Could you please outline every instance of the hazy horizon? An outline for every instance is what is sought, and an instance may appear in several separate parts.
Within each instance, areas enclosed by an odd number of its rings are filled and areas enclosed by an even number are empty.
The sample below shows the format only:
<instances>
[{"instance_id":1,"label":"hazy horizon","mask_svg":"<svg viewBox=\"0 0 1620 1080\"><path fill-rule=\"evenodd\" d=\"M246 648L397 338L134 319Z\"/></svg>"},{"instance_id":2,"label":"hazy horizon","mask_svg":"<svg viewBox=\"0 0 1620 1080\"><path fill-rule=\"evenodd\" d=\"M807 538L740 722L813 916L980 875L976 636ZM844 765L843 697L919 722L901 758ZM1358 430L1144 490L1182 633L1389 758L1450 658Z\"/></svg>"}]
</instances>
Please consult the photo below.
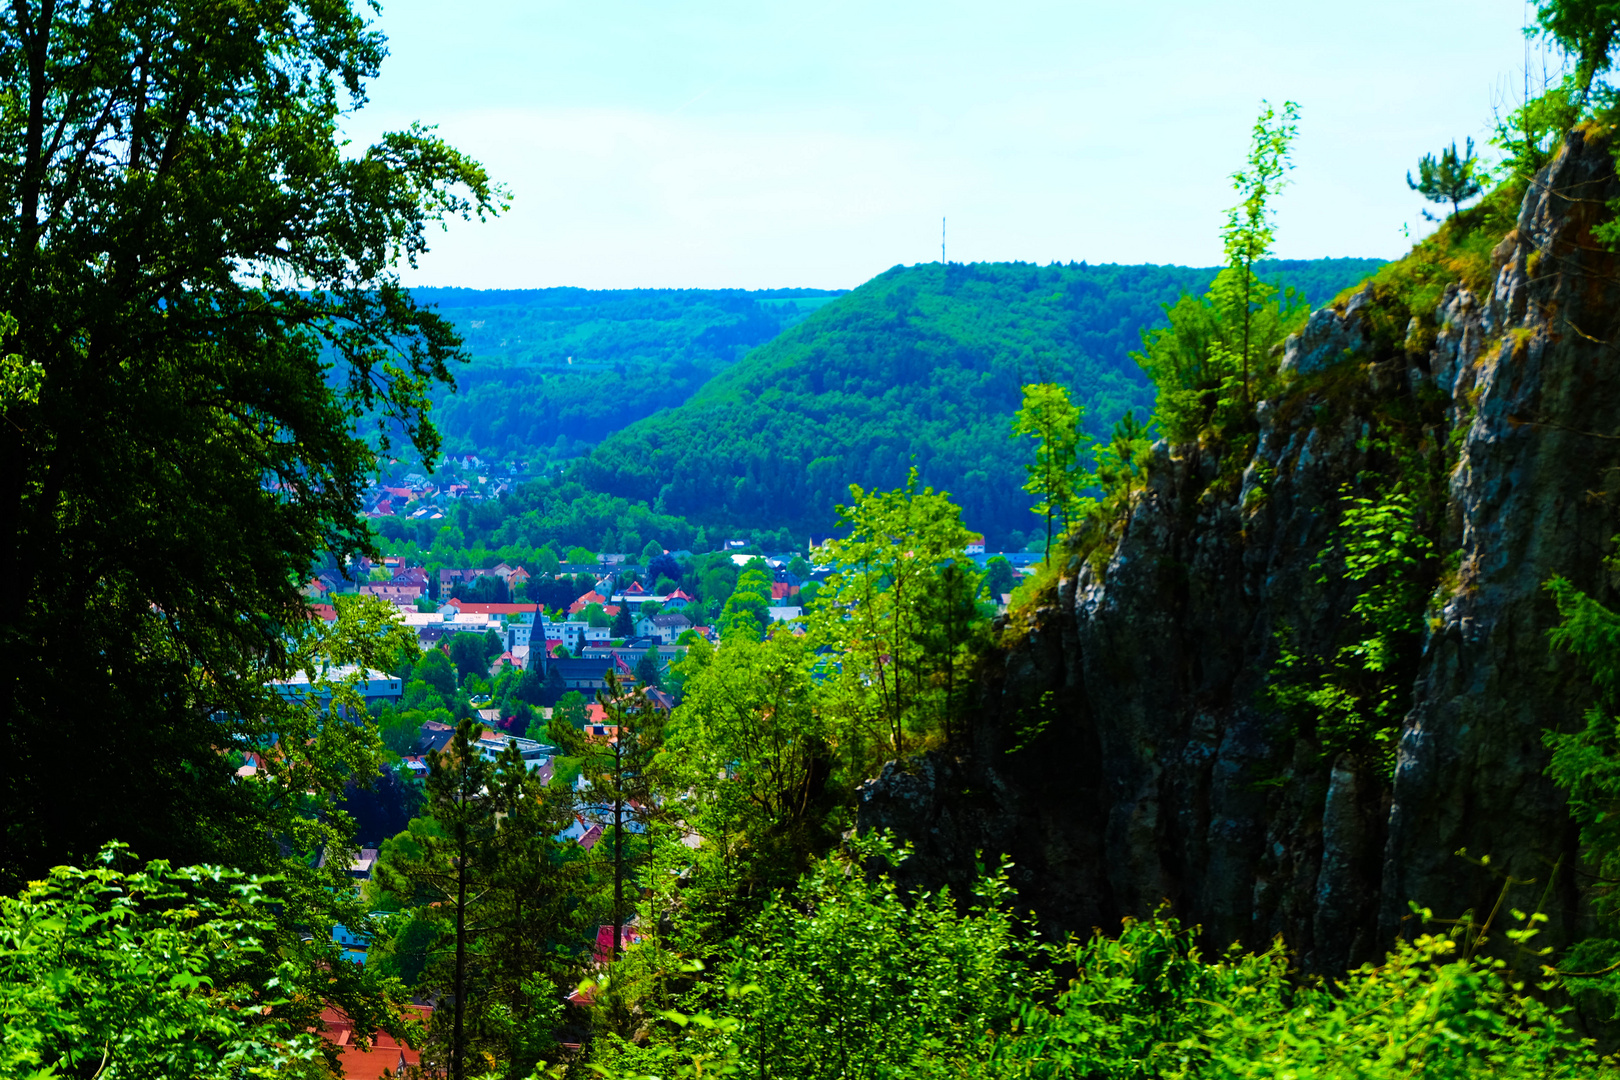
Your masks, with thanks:
<instances>
[{"instance_id":1,"label":"hazy horizon","mask_svg":"<svg viewBox=\"0 0 1620 1080\"><path fill-rule=\"evenodd\" d=\"M514 194L510 214L487 225L451 225L407 283L484 288L851 288L890 267L939 260L941 216L949 217L949 260L1214 265L1221 257L1217 232L1261 97L1302 106L1293 186L1279 198L1278 258L1397 257L1430 226L1403 177L1422 154L1471 136L1484 148L1493 107L1510 107L1522 88L1524 4L1375 1L1348 18L1340 6L1310 5L1281 19L1241 21L1245 10L1181 2L1141 9L1037 2L992 12L962 3L827 4L810 19L799 6L710 2L674 9L646 2L578 8L552 2L487 4L478 20L454 20L420 0L389 0L378 19L392 52L349 132L357 142L420 119L484 163Z\"/></svg>"}]
</instances>

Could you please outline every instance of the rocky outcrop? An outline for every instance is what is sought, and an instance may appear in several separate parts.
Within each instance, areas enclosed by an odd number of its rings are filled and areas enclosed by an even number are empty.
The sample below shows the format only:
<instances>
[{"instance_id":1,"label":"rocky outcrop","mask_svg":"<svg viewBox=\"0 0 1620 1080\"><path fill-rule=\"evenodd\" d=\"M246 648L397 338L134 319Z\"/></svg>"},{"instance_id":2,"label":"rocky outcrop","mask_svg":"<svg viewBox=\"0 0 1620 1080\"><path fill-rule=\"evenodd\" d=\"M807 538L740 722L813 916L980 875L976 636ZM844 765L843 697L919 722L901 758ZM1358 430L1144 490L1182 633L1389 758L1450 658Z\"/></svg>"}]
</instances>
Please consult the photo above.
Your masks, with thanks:
<instances>
[{"instance_id":1,"label":"rocky outcrop","mask_svg":"<svg viewBox=\"0 0 1620 1080\"><path fill-rule=\"evenodd\" d=\"M1548 912L1553 943L1575 930L1580 908L1571 865L1576 840L1558 790L1545 778L1544 728L1576 723L1589 695L1577 666L1550 651L1545 634L1557 616L1541 586L1555 572L1612 601L1604 560L1620 522L1612 496L1620 462L1620 264L1590 234L1619 190L1610 149L1575 134L1527 194L1516 229L1497 246L1487 296L1453 285L1433 312L1404 312L1400 299L1368 288L1337 309L1317 311L1282 356L1285 391L1258 406L1259 435L1241 471L1198 448L1157 448L1152 478L1102 570L1077 557L1048 603L1003 633L1009 643L986 672L970 744L888 769L862 790L861 825L893 828L917 848L905 870L920 881L965 881L979 853L1012 855L1017 883L1050 932L1085 931L1168 902L1220 944L1284 936L1309 968L1334 971L1374 955L1404 929L1411 900L1445 916L1490 912L1507 882L1510 904ZM1327 656L1339 648L1361 584L1321 571L1320 556L1335 541L1345 489L1392 465L1430 464L1436 495L1422 523L1435 548L1418 572L1430 600L1425 632L1413 637L1399 668L1404 712L1393 757L1362 746L1338 750L1278 705L1272 692L1284 648Z\"/></svg>"}]
</instances>

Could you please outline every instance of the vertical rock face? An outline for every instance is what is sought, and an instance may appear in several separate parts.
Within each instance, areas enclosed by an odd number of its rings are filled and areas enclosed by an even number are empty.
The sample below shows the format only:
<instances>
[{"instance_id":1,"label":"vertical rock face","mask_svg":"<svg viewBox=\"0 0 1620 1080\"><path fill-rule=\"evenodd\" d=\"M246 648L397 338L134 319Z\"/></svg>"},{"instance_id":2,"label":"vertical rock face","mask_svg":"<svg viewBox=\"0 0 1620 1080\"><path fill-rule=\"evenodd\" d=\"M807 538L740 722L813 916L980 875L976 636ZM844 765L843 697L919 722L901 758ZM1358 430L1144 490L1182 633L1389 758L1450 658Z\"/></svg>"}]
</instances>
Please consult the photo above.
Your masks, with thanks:
<instances>
[{"instance_id":1,"label":"vertical rock face","mask_svg":"<svg viewBox=\"0 0 1620 1080\"><path fill-rule=\"evenodd\" d=\"M1610 149L1576 135L1531 187L1516 228L1495 250L1490 296L1448 288L1426 338L1415 317L1404 340L1389 331L1399 305L1367 288L1339 310L1319 310L1284 352L1285 393L1258 406L1259 436L1241 473L1193 447L1158 450L1152 477L1101 574L1076 558L1051 601L1005 637L1012 641L984 679L971 746L888 769L862 791L861 826L890 827L917 847L906 868L919 882L964 882L979 852L1011 854L1016 882L1051 932L1086 931L1170 902L1183 918L1203 925L1211 941L1261 943L1281 932L1309 968L1334 971L1374 955L1401 931L1412 900L1444 916L1490 912L1510 875L1509 903L1548 911L1555 940L1577 919L1573 831L1558 792L1544 776L1543 729L1576 723L1588 697L1580 672L1546 644L1556 614L1541 585L1556 573L1611 601L1604 561L1620 517L1620 264L1590 234L1619 190ZM1321 570L1348 484L1380 467L1377 416L1405 416L1413 454L1431 454L1442 491L1423 588L1433 590L1425 635L1414 640L1398 691L1409 703L1394 756L1332 750L1289 718L1270 694L1284 645L1326 656L1338 648L1360 586Z\"/></svg>"}]
</instances>

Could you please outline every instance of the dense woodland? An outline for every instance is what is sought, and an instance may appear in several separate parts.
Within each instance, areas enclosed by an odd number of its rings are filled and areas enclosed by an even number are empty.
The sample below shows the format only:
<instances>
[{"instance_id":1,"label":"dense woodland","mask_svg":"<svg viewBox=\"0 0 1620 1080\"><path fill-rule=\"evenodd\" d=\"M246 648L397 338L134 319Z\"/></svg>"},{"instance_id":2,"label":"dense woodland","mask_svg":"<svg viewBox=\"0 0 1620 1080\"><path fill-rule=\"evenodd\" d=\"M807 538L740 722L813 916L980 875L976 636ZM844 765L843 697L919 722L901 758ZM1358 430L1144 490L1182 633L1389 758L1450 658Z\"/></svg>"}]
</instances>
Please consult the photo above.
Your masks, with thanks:
<instances>
[{"instance_id":1,"label":"dense woodland","mask_svg":"<svg viewBox=\"0 0 1620 1080\"><path fill-rule=\"evenodd\" d=\"M1153 401L1152 385L1131 355L1181 295L1203 293L1217 271L1176 267L996 264L896 267L843 298L705 293L589 293L576 289L513 294L415 290L466 331L475 357L434 413L450 450L498 460L526 455L533 478L500 502L439 522L383 522L379 531L392 550L428 552L448 526L438 557L454 562L456 550L585 546L600 551L639 550L623 533L697 551L721 534L744 535L769 551L802 547L806 533L828 531L848 483L894 487L916 463L925 481L954 494L994 548L1025 547L1031 501L1020 489L1020 449L1005 437L1025 382L1049 381L1071 386L1090 434L1104 435L1125 411L1145 419ZM1259 275L1319 305L1382 265L1375 260L1262 261ZM804 321L745 355L753 335ZM552 354L578 346L572 367ZM605 438L581 460L566 459Z\"/></svg>"},{"instance_id":2,"label":"dense woodland","mask_svg":"<svg viewBox=\"0 0 1620 1080\"><path fill-rule=\"evenodd\" d=\"M711 377L839 294L822 290L486 290L417 288L412 297L435 310L456 328L472 360L458 372L456 392L435 396L435 419L450 454L472 453L487 459L564 460L637 420L682 403Z\"/></svg>"},{"instance_id":3,"label":"dense woodland","mask_svg":"<svg viewBox=\"0 0 1620 1080\"><path fill-rule=\"evenodd\" d=\"M1233 486L1257 435L1256 402L1289 400L1278 348L1308 308L1272 284L1273 204L1284 186L1297 109L1264 106L1240 170L1218 273L1115 267L935 266L892 270L737 361L763 300L735 296L738 339L703 354L721 372L684 405L612 435L575 472L436 526L430 544L574 542L552 519L677 547L689 523L812 525L839 501L829 575L800 627L759 625L760 567L733 569L717 645L693 645L671 704L613 679L595 702L613 735L586 728L583 699L560 700L545 733L581 784L541 783L512 745L494 762L475 752L468 694L527 692L485 679L487 654L420 649L383 602L345 599L328 626L298 592L313 565L377 551L360 503L382 451L437 461L443 446L430 406L465 348L454 327L401 289L391 267L418 254L438 216L499 216L503 194L478 165L417 126L357 154L340 151L337 100L359 98L387 51L377 30L342 6L272 2L248 8L56 6L22 0L0 14L1 306L0 557L4 745L0 745L0 1074L31 1077L332 1077L341 1055L320 1033L323 1010L341 1011L362 1034L387 1027L420 1049L422 1076L1195 1078L1612 1077L1620 918L1614 908L1618 616L1564 581L1551 584L1564 623L1550 646L1579 657L1599 694L1585 729L1547 736L1588 860L1592 932L1567 956L1538 952L1536 912L1413 912L1415 932L1357 971L1304 976L1285 941L1248 948L1206 939L1163 908L1064 941L1043 938L992 856L959 894L901 887L904 841L854 830L857 790L881 768L927 749L965 752L975 681L1077 564L1105 565L1153 468L1155 439L1208 451L1211 488ZM1495 175L1455 154L1420 171L1431 198L1455 213L1404 260L1378 269L1373 287L1423 328L1448 280L1480 283L1530 181L1574 123L1613 128L1620 111L1604 82L1620 23L1606 5L1556 0L1541 9L1539 30L1568 53L1570 78L1503 121ZM1419 529L1429 459L1349 522L1321 570L1361 584L1351 646L1277 689L1356 749L1376 748L1389 722L1384 681L1424 620ZM421 782L405 780L345 666L389 670L458 725ZM965 550L973 530L1015 520L1047 557L996 623ZM360 889L349 875L361 789L411 783L404 820ZM1297 280L1321 299L1370 269L1345 262ZM346 960L335 925L371 940L365 965ZM277 694L274 683L301 672L327 696ZM1620 248L1612 205L1591 239ZM602 828L589 849L566 834L588 819ZM502 340L544 335L517 313ZM618 421L587 409L578 436ZM534 436L512 419L499 440ZM434 1006L417 1027L408 1002Z\"/></svg>"},{"instance_id":4,"label":"dense woodland","mask_svg":"<svg viewBox=\"0 0 1620 1080\"><path fill-rule=\"evenodd\" d=\"M1101 435L1127 410L1146 416L1153 392L1129 353L1140 346L1141 331L1162 321L1161 306L1206 288L1214 272L1165 267L936 264L891 270L821 310L711 381L682 407L654 416L606 440L574 473L592 489L636 499L701 523L823 529L847 485L897 487L914 461L926 481L955 494L972 524L997 546L1021 547L1011 537L1029 508L1018 489L1018 450L1005 435L1026 383L1053 382L1069 386L1087 411L1089 432ZM1377 263L1346 259L1266 268L1283 284L1298 270L1319 304L1366 276Z\"/></svg>"}]
</instances>

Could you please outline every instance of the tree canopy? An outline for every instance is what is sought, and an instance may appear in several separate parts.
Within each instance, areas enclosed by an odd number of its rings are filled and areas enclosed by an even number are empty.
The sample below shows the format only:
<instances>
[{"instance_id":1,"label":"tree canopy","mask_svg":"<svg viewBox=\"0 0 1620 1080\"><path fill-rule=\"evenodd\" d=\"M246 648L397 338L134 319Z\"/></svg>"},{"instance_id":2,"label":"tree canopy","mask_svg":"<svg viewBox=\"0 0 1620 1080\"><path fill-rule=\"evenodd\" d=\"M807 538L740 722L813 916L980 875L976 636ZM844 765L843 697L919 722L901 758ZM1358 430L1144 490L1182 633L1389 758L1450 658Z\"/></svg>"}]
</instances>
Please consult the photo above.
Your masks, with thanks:
<instances>
[{"instance_id":1,"label":"tree canopy","mask_svg":"<svg viewBox=\"0 0 1620 1080\"><path fill-rule=\"evenodd\" d=\"M374 455L352 420L368 410L380 423L376 439L404 438L423 454L438 448L427 410L432 386L449 382L459 343L450 327L400 288L396 268L424 252L428 224L446 216L486 216L502 199L481 168L421 126L386 134L373 147L346 150L338 130L343 111L359 106L385 52L383 37L349 6L290 0L224 6L181 0L132 6L20 0L0 16L0 310L10 314L0 352L10 356L0 429L0 710L4 710L1 878L15 883L63 860L87 857L115 831L146 856L243 861L242 839L260 829L218 752L270 709L260 686L290 672L291 640L309 615L298 590L317 552L355 553L370 546L358 504Z\"/></svg>"},{"instance_id":2,"label":"tree canopy","mask_svg":"<svg viewBox=\"0 0 1620 1080\"><path fill-rule=\"evenodd\" d=\"M1180 267L999 264L895 267L816 312L706 383L686 404L653 415L607 438L572 474L587 490L626 499L700 525L827 530L845 485L897 487L914 462L925 481L956 493L968 524L998 546L1022 537L1031 500L1021 492L1021 453L1005 439L1006 425L1020 406L1023 385L1034 381L1064 384L1102 433L1123 411L1151 409L1155 391L1129 356L1141 328L1163 325L1162 305L1210 284L1215 271ZM1316 262L1253 262L1261 279L1296 282L1322 302L1377 268L1374 260L1324 260Z\"/></svg>"}]
</instances>

